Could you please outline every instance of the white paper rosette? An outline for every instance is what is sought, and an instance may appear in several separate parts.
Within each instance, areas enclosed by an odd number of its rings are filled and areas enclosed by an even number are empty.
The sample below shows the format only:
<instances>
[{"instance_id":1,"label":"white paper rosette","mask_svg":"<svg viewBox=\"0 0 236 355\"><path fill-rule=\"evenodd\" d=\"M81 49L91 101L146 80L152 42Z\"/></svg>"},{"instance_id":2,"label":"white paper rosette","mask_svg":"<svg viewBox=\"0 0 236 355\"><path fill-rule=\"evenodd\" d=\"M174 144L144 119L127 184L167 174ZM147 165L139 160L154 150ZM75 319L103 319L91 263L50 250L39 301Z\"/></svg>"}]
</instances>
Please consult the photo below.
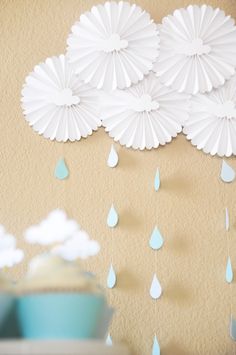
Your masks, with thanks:
<instances>
[{"instance_id":1,"label":"white paper rosette","mask_svg":"<svg viewBox=\"0 0 236 355\"><path fill-rule=\"evenodd\" d=\"M200 7L195 5L191 5L186 8L175 10L173 14L164 18L160 27L160 53L157 61L154 66L155 71L165 85L170 86L180 92L185 92L193 94L208 92L221 85L235 73L236 63L236 26L234 26L234 20L229 16L225 16L224 12L218 8L214 10L211 6L203 5Z\"/></svg>"},{"instance_id":2,"label":"white paper rosette","mask_svg":"<svg viewBox=\"0 0 236 355\"><path fill-rule=\"evenodd\" d=\"M184 127L184 132L187 136L187 139L191 140L192 144L206 153L210 153L212 155L218 154L220 156L231 156L232 154L236 155L236 75L234 75L223 87L216 89L209 93L204 95L200 93L192 98L190 108L190 116Z\"/></svg>"},{"instance_id":3,"label":"white paper rosette","mask_svg":"<svg viewBox=\"0 0 236 355\"><path fill-rule=\"evenodd\" d=\"M108 94L104 94L101 101L101 117L106 130L115 141L119 141L124 146L142 150L147 149L156 148L160 145L164 145L172 140L172 137L176 137L177 133L182 132L182 126L188 117L188 106L189 96L186 94L180 94L160 83L160 80L151 72L143 81L125 90L117 90Z\"/></svg>"},{"instance_id":4,"label":"white paper rosette","mask_svg":"<svg viewBox=\"0 0 236 355\"><path fill-rule=\"evenodd\" d=\"M64 142L68 140L73 141L78 140L89 135L101 125L99 118L98 103L98 91L80 80L75 74L64 55L57 57L48 58L45 62L35 66L33 71L26 79L22 91L22 105L24 114L27 120L34 130L45 137L50 139Z\"/></svg>"},{"instance_id":5,"label":"white paper rosette","mask_svg":"<svg viewBox=\"0 0 236 355\"><path fill-rule=\"evenodd\" d=\"M91 83L91 85L100 89L110 90L118 88L123 89L143 79L144 74L148 74L153 67L153 63L157 59L159 44L159 34L156 26L150 18L149 14L136 5L121 1L119 2L109 1L104 4L92 7L91 11L81 15L80 20L73 25L67 42L68 44L67 53L69 60L74 66L75 70L86 83Z\"/></svg>"}]
</instances>

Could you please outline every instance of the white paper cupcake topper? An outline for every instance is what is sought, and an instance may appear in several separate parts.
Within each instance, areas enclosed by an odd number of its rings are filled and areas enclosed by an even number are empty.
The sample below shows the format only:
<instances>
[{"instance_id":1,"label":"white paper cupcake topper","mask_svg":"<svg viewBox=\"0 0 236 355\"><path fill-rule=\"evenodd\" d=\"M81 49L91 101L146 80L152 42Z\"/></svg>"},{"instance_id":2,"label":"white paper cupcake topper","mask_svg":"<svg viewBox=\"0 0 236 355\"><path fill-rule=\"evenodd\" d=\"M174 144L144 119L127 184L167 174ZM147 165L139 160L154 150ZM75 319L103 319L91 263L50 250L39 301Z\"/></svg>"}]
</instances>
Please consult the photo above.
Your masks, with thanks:
<instances>
[{"instance_id":1,"label":"white paper cupcake topper","mask_svg":"<svg viewBox=\"0 0 236 355\"><path fill-rule=\"evenodd\" d=\"M210 93L204 95L200 93L192 98L190 108L190 116L184 127L184 133L187 134L187 139L191 140L192 144L203 150L205 153L209 153L212 155L218 154L220 156L224 156L228 157L232 155L236 155L236 74L222 87L214 90Z\"/></svg>"},{"instance_id":2,"label":"white paper cupcake topper","mask_svg":"<svg viewBox=\"0 0 236 355\"><path fill-rule=\"evenodd\" d=\"M123 145L141 150L146 149L156 148L160 145L163 145L172 140L182 129L182 125L188 117L188 107L189 95L178 93L160 83L160 80L151 72L143 81L123 91L117 90L108 94L104 94L101 100L101 116L103 120L103 124L110 136Z\"/></svg>"},{"instance_id":3,"label":"white paper cupcake topper","mask_svg":"<svg viewBox=\"0 0 236 355\"><path fill-rule=\"evenodd\" d=\"M104 4L92 7L91 11L80 16L80 21L75 23L72 27L70 35L67 42L68 44L67 53L70 61L74 66L75 70L85 82L90 83L92 86L109 90L118 88L121 89L128 87L142 79L153 67L153 63L157 59L159 46L159 34L156 26L150 18L149 14L136 5L121 1L119 2L109 1Z\"/></svg>"},{"instance_id":4,"label":"white paper cupcake topper","mask_svg":"<svg viewBox=\"0 0 236 355\"><path fill-rule=\"evenodd\" d=\"M157 61L154 66L155 71L165 85L172 87L180 92L185 92L193 94L208 92L221 85L235 73L236 63L236 26L234 26L234 21L230 16L226 16L224 12L218 8L214 10L211 6L203 5L200 7L196 5L191 5L186 8L175 10L173 14L164 18L160 27L160 54Z\"/></svg>"},{"instance_id":5,"label":"white paper cupcake topper","mask_svg":"<svg viewBox=\"0 0 236 355\"><path fill-rule=\"evenodd\" d=\"M99 118L98 105L98 91L89 85L82 82L75 74L64 55L57 57L48 58L45 62L35 66L34 70L27 78L22 90L22 107L27 120L34 130L45 137L50 139L64 142L68 140L73 141L78 140L89 135L101 125Z\"/></svg>"}]
</instances>

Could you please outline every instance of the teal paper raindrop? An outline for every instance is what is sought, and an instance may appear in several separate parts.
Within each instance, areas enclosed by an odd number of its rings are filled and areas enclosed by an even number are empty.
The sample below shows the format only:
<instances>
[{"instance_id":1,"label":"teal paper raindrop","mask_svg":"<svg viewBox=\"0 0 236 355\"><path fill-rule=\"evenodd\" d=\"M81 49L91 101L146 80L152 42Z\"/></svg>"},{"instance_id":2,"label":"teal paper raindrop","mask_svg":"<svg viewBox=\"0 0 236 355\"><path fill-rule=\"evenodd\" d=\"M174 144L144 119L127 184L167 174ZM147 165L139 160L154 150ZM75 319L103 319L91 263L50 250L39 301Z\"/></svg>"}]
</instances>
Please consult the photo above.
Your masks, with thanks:
<instances>
[{"instance_id":1,"label":"teal paper raindrop","mask_svg":"<svg viewBox=\"0 0 236 355\"><path fill-rule=\"evenodd\" d=\"M230 327L230 336L235 342L236 340L236 321L231 314Z\"/></svg>"},{"instance_id":2,"label":"teal paper raindrop","mask_svg":"<svg viewBox=\"0 0 236 355\"><path fill-rule=\"evenodd\" d=\"M113 343L110 333L108 333L106 340L106 345L108 346L112 346L113 344Z\"/></svg>"},{"instance_id":3,"label":"teal paper raindrop","mask_svg":"<svg viewBox=\"0 0 236 355\"><path fill-rule=\"evenodd\" d=\"M156 335L154 337L152 352L152 355L160 355L160 348Z\"/></svg>"},{"instance_id":4,"label":"teal paper raindrop","mask_svg":"<svg viewBox=\"0 0 236 355\"><path fill-rule=\"evenodd\" d=\"M112 265L113 264L111 264L107 279L107 287L110 289L114 288L116 284L116 274Z\"/></svg>"},{"instance_id":5,"label":"teal paper raindrop","mask_svg":"<svg viewBox=\"0 0 236 355\"><path fill-rule=\"evenodd\" d=\"M66 179L69 175L69 171L67 167L63 158L61 159L57 162L54 174L56 178L61 180Z\"/></svg>"},{"instance_id":6,"label":"teal paper raindrop","mask_svg":"<svg viewBox=\"0 0 236 355\"><path fill-rule=\"evenodd\" d=\"M158 191L160 187L160 174L159 169L157 169L155 177L154 184L155 191Z\"/></svg>"},{"instance_id":7,"label":"teal paper raindrop","mask_svg":"<svg viewBox=\"0 0 236 355\"><path fill-rule=\"evenodd\" d=\"M112 144L110 151L107 161L107 166L111 168L113 168L117 166L119 160L118 155L113 145Z\"/></svg>"},{"instance_id":8,"label":"teal paper raindrop","mask_svg":"<svg viewBox=\"0 0 236 355\"><path fill-rule=\"evenodd\" d=\"M232 268L231 261L230 257L228 257L226 269L226 280L229 284L230 283L233 281L233 272Z\"/></svg>"},{"instance_id":9,"label":"teal paper raindrop","mask_svg":"<svg viewBox=\"0 0 236 355\"><path fill-rule=\"evenodd\" d=\"M158 228L156 227L155 227L151 235L151 237L149 241L149 245L153 250L157 250L161 248L163 245L164 241L162 236Z\"/></svg>"},{"instance_id":10,"label":"teal paper raindrop","mask_svg":"<svg viewBox=\"0 0 236 355\"><path fill-rule=\"evenodd\" d=\"M156 299L160 298L160 297L162 293L162 288L158 279L157 278L156 274L154 274L154 275L151 286L150 291L150 295L152 298L156 300Z\"/></svg>"},{"instance_id":11,"label":"teal paper raindrop","mask_svg":"<svg viewBox=\"0 0 236 355\"><path fill-rule=\"evenodd\" d=\"M234 169L227 163L226 163L224 159L222 162L221 173L220 177L224 182L228 183L232 182L235 178L235 174L236 176Z\"/></svg>"},{"instance_id":12,"label":"teal paper raindrop","mask_svg":"<svg viewBox=\"0 0 236 355\"><path fill-rule=\"evenodd\" d=\"M112 205L109 211L107 218L107 223L108 227L112 228L116 227L117 223L118 225L118 221L119 219L118 214L115 209L114 205L112 203Z\"/></svg>"},{"instance_id":13,"label":"teal paper raindrop","mask_svg":"<svg viewBox=\"0 0 236 355\"><path fill-rule=\"evenodd\" d=\"M228 208L225 208L225 228L227 232L229 229L229 213Z\"/></svg>"}]
</instances>

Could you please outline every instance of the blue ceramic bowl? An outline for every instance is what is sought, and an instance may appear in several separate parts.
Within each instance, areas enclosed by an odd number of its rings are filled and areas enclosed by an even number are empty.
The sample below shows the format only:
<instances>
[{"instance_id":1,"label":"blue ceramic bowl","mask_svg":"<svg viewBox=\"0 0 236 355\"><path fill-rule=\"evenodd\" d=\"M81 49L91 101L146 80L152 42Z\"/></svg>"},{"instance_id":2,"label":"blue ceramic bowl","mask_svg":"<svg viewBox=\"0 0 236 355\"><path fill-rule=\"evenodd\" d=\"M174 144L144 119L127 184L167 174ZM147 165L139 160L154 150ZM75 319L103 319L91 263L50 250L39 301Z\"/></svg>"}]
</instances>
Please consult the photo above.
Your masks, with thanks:
<instances>
[{"instance_id":1,"label":"blue ceramic bowl","mask_svg":"<svg viewBox=\"0 0 236 355\"><path fill-rule=\"evenodd\" d=\"M106 307L106 303L105 299L102 295L98 295L78 293L49 293L45 294L35 294L23 296L18 299L17 306L17 313L23 337L31 339L83 339L94 338Z\"/></svg>"}]
</instances>

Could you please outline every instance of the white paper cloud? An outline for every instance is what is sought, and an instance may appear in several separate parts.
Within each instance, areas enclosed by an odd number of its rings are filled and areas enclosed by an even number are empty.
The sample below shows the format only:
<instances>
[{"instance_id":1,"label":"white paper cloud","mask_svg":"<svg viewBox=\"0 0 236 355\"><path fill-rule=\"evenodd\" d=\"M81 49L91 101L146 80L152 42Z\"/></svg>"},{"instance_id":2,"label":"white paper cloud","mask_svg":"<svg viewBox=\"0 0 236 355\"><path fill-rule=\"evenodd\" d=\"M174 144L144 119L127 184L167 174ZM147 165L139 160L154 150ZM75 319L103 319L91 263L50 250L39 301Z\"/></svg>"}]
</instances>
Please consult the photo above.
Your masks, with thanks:
<instances>
[{"instance_id":1,"label":"white paper cloud","mask_svg":"<svg viewBox=\"0 0 236 355\"><path fill-rule=\"evenodd\" d=\"M77 231L78 231L80 227L76 221L68 218L65 212L58 209L53 211L49 214L47 218L37 225L29 227L25 232L25 239L30 243L35 244L48 245L56 243L60 243L63 242L70 237Z\"/></svg>"},{"instance_id":2,"label":"white paper cloud","mask_svg":"<svg viewBox=\"0 0 236 355\"><path fill-rule=\"evenodd\" d=\"M19 263L23 260L24 256L24 254L22 250L16 248L16 241L15 237L10 234L8 234L5 230L4 226L0 225L0 268L7 267L11 267Z\"/></svg>"},{"instance_id":3,"label":"white paper cloud","mask_svg":"<svg viewBox=\"0 0 236 355\"><path fill-rule=\"evenodd\" d=\"M73 261L79 258L81 259L85 259L91 256L97 255L100 250L100 246L98 242L90 239L88 234L85 231L81 230L75 233L70 239L66 240L64 244L57 246L53 248L52 253L58 255L67 260L72 261Z\"/></svg>"}]
</instances>

